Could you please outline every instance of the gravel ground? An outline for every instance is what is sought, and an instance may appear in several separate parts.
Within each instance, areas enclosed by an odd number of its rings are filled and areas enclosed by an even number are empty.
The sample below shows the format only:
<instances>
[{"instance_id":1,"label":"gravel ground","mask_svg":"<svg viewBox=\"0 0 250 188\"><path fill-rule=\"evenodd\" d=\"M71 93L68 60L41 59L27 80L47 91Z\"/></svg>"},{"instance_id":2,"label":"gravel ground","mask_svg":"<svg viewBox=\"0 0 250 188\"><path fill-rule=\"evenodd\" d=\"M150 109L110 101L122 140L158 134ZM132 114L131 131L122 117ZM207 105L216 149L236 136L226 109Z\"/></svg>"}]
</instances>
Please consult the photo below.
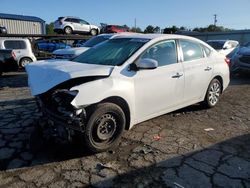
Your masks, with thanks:
<instances>
[{"instance_id":1,"label":"gravel ground","mask_svg":"<svg viewBox=\"0 0 250 188\"><path fill-rule=\"evenodd\" d=\"M0 78L0 187L83 187L87 186L98 187L175 187L180 188L185 187L250 187L250 77L232 79L231 84L222 96L218 106L212 109L205 109L200 105L195 105L176 111L137 125L131 130L125 133L118 148L112 151L96 154L92 154L86 151L82 144L62 144L48 143L39 151L35 153L30 151L29 144L29 138L37 119L41 117L34 100L30 94L27 85L27 75L23 72L9 73Z\"/></svg>"}]
</instances>

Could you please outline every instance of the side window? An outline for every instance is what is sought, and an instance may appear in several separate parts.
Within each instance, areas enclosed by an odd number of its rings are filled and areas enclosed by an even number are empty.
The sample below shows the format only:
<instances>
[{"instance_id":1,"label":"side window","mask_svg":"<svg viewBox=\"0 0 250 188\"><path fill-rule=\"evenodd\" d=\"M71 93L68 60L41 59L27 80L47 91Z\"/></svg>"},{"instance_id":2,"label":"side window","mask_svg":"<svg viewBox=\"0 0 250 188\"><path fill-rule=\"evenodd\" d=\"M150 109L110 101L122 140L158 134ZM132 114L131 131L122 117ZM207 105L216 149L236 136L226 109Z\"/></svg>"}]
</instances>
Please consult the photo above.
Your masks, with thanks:
<instances>
[{"instance_id":1,"label":"side window","mask_svg":"<svg viewBox=\"0 0 250 188\"><path fill-rule=\"evenodd\" d=\"M212 50L207 47L203 45L202 46L204 51L206 55L206 57L209 57L212 51L210 51Z\"/></svg>"},{"instance_id":2,"label":"side window","mask_svg":"<svg viewBox=\"0 0 250 188\"><path fill-rule=\"evenodd\" d=\"M70 18L65 19L64 21L68 22L72 22L72 19Z\"/></svg>"},{"instance_id":3,"label":"side window","mask_svg":"<svg viewBox=\"0 0 250 188\"><path fill-rule=\"evenodd\" d=\"M169 40L171 41L167 41L161 42L153 46L148 49L144 53L141 58L150 58L158 61L158 66L163 66L172 64L177 63L177 57L176 44L174 40Z\"/></svg>"},{"instance_id":4,"label":"side window","mask_svg":"<svg viewBox=\"0 0 250 188\"><path fill-rule=\"evenodd\" d=\"M82 24L89 25L89 23L84 20L80 20L81 25Z\"/></svg>"},{"instance_id":5,"label":"side window","mask_svg":"<svg viewBox=\"0 0 250 188\"><path fill-rule=\"evenodd\" d=\"M26 49L26 45L24 41L16 41L6 40L5 42L4 40L4 45L6 49Z\"/></svg>"},{"instance_id":6,"label":"side window","mask_svg":"<svg viewBox=\"0 0 250 188\"><path fill-rule=\"evenodd\" d=\"M80 20L78 19L71 19L73 23L80 23Z\"/></svg>"},{"instance_id":7,"label":"side window","mask_svg":"<svg viewBox=\"0 0 250 188\"><path fill-rule=\"evenodd\" d=\"M199 43L194 42L187 40L180 40L180 44L181 48L182 48L184 61L189 61L197 59L203 58L204 56L202 49Z\"/></svg>"}]
</instances>

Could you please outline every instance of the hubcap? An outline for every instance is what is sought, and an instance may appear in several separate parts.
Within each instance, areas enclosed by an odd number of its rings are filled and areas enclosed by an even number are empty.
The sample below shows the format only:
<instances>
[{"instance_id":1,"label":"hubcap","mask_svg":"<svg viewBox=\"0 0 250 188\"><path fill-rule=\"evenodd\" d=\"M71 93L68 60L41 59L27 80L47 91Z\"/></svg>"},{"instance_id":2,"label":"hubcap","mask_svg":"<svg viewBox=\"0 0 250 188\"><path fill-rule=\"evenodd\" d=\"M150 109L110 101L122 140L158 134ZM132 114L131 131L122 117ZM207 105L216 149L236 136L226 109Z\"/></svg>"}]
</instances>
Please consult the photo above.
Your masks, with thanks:
<instances>
[{"instance_id":1,"label":"hubcap","mask_svg":"<svg viewBox=\"0 0 250 188\"><path fill-rule=\"evenodd\" d=\"M94 35L96 35L96 30L91 30L91 34Z\"/></svg>"},{"instance_id":2,"label":"hubcap","mask_svg":"<svg viewBox=\"0 0 250 188\"><path fill-rule=\"evenodd\" d=\"M219 100L220 92L220 85L216 82L214 83L213 83L209 90L209 95L208 97L210 104L214 106L218 101Z\"/></svg>"},{"instance_id":3,"label":"hubcap","mask_svg":"<svg viewBox=\"0 0 250 188\"><path fill-rule=\"evenodd\" d=\"M71 33L71 29L67 27L65 30L66 33L69 34Z\"/></svg>"},{"instance_id":4,"label":"hubcap","mask_svg":"<svg viewBox=\"0 0 250 188\"><path fill-rule=\"evenodd\" d=\"M101 118L97 120L96 125L97 123L97 137L101 140L103 141L108 140L112 138L116 130L116 126L117 124L115 119L113 115L109 114L104 114Z\"/></svg>"},{"instance_id":5,"label":"hubcap","mask_svg":"<svg viewBox=\"0 0 250 188\"><path fill-rule=\"evenodd\" d=\"M31 62L31 61L27 59L23 59L25 60L22 60L21 66L24 67Z\"/></svg>"}]
</instances>

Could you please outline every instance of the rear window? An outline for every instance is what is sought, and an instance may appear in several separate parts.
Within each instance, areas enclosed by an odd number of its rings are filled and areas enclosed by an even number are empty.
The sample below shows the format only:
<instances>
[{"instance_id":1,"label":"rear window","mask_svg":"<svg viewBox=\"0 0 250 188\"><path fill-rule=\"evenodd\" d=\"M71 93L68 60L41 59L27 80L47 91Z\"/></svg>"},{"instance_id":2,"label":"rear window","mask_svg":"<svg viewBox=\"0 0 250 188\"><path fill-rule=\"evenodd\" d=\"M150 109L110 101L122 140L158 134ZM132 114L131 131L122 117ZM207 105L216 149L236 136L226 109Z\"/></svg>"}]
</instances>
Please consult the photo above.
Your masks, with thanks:
<instances>
[{"instance_id":1,"label":"rear window","mask_svg":"<svg viewBox=\"0 0 250 188\"><path fill-rule=\"evenodd\" d=\"M24 41L20 41L6 40L5 42L4 40L4 45L6 49L26 49L26 45Z\"/></svg>"},{"instance_id":2,"label":"rear window","mask_svg":"<svg viewBox=\"0 0 250 188\"><path fill-rule=\"evenodd\" d=\"M215 49L218 50L222 49L225 43L225 41L208 41L207 43Z\"/></svg>"}]
</instances>

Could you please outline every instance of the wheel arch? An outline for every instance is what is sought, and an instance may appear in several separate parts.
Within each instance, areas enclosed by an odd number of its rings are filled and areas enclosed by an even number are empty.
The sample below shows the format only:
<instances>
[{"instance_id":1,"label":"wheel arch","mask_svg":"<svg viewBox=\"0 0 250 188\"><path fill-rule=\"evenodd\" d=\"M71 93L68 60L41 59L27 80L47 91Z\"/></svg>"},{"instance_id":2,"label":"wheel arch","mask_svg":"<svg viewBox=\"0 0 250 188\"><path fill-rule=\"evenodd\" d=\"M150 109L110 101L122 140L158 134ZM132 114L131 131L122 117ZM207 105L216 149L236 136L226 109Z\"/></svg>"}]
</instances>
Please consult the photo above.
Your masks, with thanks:
<instances>
[{"instance_id":1,"label":"wheel arch","mask_svg":"<svg viewBox=\"0 0 250 188\"><path fill-rule=\"evenodd\" d=\"M34 60L30 57L28 56L25 56L21 57L18 61L18 65L20 65L21 61L26 58L30 59L32 63L33 61Z\"/></svg>"},{"instance_id":2,"label":"wheel arch","mask_svg":"<svg viewBox=\"0 0 250 188\"><path fill-rule=\"evenodd\" d=\"M214 79L220 80L219 81L221 85L221 93L222 93L224 88L223 87L223 78L219 75L216 76L215 75L211 81Z\"/></svg>"},{"instance_id":3,"label":"wheel arch","mask_svg":"<svg viewBox=\"0 0 250 188\"><path fill-rule=\"evenodd\" d=\"M131 119L130 110L129 106L126 100L121 97L117 96L112 96L107 98L106 98L101 101L100 103L109 102L113 103L119 106L123 111L125 115L126 119L126 121L125 130L129 130L130 128L130 123Z\"/></svg>"}]
</instances>

